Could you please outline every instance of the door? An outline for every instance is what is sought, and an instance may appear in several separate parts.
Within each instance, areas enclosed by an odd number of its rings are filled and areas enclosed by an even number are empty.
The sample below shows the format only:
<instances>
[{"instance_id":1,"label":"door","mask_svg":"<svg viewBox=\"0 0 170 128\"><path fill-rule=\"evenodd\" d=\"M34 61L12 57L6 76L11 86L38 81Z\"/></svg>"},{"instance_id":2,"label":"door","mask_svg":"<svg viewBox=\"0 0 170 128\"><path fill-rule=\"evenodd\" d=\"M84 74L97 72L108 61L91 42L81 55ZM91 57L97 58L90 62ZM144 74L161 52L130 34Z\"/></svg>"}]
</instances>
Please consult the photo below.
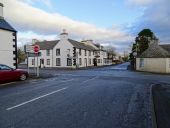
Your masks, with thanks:
<instances>
[{"instance_id":1,"label":"door","mask_svg":"<svg viewBox=\"0 0 170 128\"><path fill-rule=\"evenodd\" d=\"M4 82L8 82L16 80L18 78L18 74L19 73L15 72L15 70L5 65L0 65L0 81Z\"/></svg>"},{"instance_id":2,"label":"door","mask_svg":"<svg viewBox=\"0 0 170 128\"><path fill-rule=\"evenodd\" d=\"M85 67L87 67L87 58L84 59Z\"/></svg>"}]
</instances>

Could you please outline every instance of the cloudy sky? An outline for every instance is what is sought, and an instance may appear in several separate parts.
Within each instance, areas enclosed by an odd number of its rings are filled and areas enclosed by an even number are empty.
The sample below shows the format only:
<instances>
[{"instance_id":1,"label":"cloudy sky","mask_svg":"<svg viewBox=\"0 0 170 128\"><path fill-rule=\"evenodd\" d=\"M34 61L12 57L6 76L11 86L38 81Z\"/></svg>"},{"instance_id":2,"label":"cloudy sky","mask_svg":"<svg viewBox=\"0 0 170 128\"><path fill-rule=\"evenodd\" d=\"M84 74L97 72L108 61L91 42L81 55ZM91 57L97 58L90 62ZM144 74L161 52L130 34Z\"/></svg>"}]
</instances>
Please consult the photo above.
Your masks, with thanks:
<instances>
[{"instance_id":1,"label":"cloudy sky","mask_svg":"<svg viewBox=\"0 0 170 128\"><path fill-rule=\"evenodd\" d=\"M60 33L62 29L66 29L69 34L69 38L77 40L88 39L92 39L96 42L100 43L104 45L110 45L115 46L118 52L122 52L128 49L130 44L134 41L134 39L138 32L145 28L150 28L156 35L160 39L161 43L170 43L170 10L169 6L170 4L170 0L100 0L69 0L65 1L61 0L0 0L0 2L4 4L4 16L7 21L12 24L14 28L18 31L18 44L21 45L32 41L30 39L49 40L58 39Z\"/></svg>"}]
</instances>

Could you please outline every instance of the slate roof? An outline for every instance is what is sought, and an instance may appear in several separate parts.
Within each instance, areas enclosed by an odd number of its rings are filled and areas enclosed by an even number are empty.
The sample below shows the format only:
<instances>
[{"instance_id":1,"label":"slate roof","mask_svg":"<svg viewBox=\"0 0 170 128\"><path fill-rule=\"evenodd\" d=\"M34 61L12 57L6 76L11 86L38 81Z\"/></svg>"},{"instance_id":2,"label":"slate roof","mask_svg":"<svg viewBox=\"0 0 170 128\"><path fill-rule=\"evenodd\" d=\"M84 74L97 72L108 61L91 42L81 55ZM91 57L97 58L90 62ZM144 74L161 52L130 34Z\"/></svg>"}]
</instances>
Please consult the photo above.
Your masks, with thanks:
<instances>
[{"instance_id":1,"label":"slate roof","mask_svg":"<svg viewBox=\"0 0 170 128\"><path fill-rule=\"evenodd\" d=\"M87 50L93 50L91 51L97 50L93 47L80 42L70 39L67 40L74 46L74 47Z\"/></svg>"},{"instance_id":2,"label":"slate roof","mask_svg":"<svg viewBox=\"0 0 170 128\"><path fill-rule=\"evenodd\" d=\"M161 46L163 45L159 46L158 44L154 44L150 45L148 49L143 52L138 58L170 58L170 52L166 50L170 48L168 47L169 48L164 48L167 46Z\"/></svg>"},{"instance_id":3,"label":"slate roof","mask_svg":"<svg viewBox=\"0 0 170 128\"><path fill-rule=\"evenodd\" d=\"M36 42L35 44L40 46L40 50L48 50L52 49L58 44L59 40L56 40L52 41L48 41Z\"/></svg>"},{"instance_id":4,"label":"slate roof","mask_svg":"<svg viewBox=\"0 0 170 128\"><path fill-rule=\"evenodd\" d=\"M48 50L52 49L57 45L60 40L56 40L52 41L48 41L36 42L35 44L39 45L41 50ZM83 43L70 39L67 40L75 47L81 49L92 51L95 51L98 50L93 47L89 45L87 45Z\"/></svg>"},{"instance_id":5,"label":"slate roof","mask_svg":"<svg viewBox=\"0 0 170 128\"><path fill-rule=\"evenodd\" d=\"M158 45L170 53L170 44L161 44L163 45Z\"/></svg>"},{"instance_id":6,"label":"slate roof","mask_svg":"<svg viewBox=\"0 0 170 128\"><path fill-rule=\"evenodd\" d=\"M16 31L8 22L3 19L0 19L0 29L8 30L9 31L16 32Z\"/></svg>"}]
</instances>

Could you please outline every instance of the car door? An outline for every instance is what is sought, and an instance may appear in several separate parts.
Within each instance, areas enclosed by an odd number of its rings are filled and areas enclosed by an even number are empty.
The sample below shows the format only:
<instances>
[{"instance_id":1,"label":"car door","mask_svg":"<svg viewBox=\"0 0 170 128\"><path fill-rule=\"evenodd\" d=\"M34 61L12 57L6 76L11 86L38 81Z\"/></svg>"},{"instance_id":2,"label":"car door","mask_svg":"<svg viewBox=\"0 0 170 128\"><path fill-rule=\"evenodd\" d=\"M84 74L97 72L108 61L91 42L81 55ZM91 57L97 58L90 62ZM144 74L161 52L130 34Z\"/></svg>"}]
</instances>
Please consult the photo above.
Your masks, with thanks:
<instances>
[{"instance_id":1,"label":"car door","mask_svg":"<svg viewBox=\"0 0 170 128\"><path fill-rule=\"evenodd\" d=\"M3 82L7 81L7 78L5 74L6 74L6 71L0 69L0 83Z\"/></svg>"},{"instance_id":2,"label":"car door","mask_svg":"<svg viewBox=\"0 0 170 128\"><path fill-rule=\"evenodd\" d=\"M0 76L0 80L4 82L8 82L16 80L16 75L15 71L11 68L5 65L0 65L0 73L1 71Z\"/></svg>"}]
</instances>

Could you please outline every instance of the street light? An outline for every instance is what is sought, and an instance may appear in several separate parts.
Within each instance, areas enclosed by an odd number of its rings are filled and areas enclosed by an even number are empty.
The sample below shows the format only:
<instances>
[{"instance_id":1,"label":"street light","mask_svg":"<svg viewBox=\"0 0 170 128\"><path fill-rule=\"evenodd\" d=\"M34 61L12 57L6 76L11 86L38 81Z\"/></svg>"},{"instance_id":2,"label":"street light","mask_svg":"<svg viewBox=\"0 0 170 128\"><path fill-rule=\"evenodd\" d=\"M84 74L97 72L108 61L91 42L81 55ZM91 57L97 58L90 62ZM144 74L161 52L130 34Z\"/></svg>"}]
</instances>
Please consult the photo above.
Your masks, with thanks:
<instances>
[{"instance_id":1,"label":"street light","mask_svg":"<svg viewBox=\"0 0 170 128\"><path fill-rule=\"evenodd\" d=\"M135 60L134 64L134 68L136 71L136 62L137 52L133 52L133 55L135 59L133 60Z\"/></svg>"}]
</instances>

